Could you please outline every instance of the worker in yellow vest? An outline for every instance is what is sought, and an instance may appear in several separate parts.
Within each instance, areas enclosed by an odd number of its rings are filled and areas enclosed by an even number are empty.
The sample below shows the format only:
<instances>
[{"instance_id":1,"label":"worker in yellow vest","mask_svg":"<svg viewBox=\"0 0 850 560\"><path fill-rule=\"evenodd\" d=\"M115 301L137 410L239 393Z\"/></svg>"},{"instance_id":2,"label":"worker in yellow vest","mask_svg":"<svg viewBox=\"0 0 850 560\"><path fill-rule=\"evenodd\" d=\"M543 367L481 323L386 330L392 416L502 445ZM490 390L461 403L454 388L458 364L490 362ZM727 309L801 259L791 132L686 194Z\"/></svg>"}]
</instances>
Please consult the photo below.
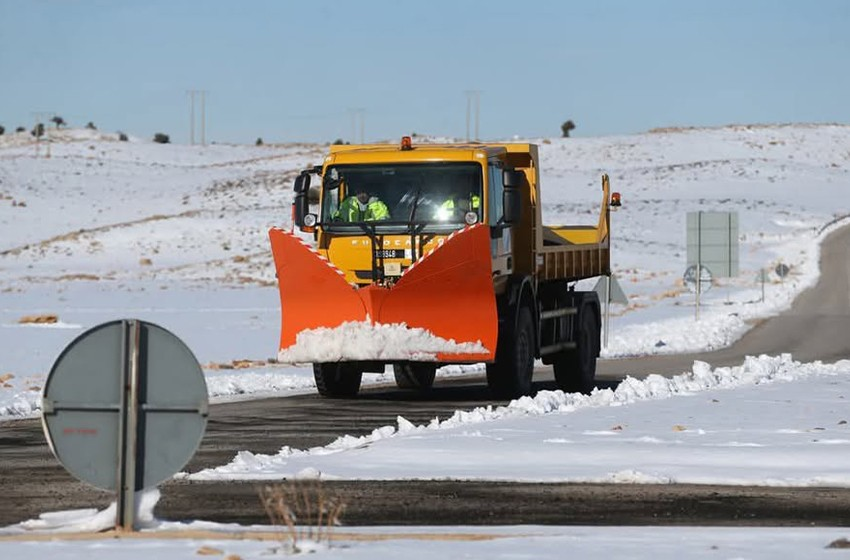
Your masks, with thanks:
<instances>
[{"instance_id":1,"label":"worker in yellow vest","mask_svg":"<svg viewBox=\"0 0 850 560\"><path fill-rule=\"evenodd\" d=\"M480 196L471 193L468 198L451 196L444 202L440 206L437 210L434 217L439 221L448 221L452 219L462 219L467 212L472 211L478 213L480 206Z\"/></svg>"}]
</instances>

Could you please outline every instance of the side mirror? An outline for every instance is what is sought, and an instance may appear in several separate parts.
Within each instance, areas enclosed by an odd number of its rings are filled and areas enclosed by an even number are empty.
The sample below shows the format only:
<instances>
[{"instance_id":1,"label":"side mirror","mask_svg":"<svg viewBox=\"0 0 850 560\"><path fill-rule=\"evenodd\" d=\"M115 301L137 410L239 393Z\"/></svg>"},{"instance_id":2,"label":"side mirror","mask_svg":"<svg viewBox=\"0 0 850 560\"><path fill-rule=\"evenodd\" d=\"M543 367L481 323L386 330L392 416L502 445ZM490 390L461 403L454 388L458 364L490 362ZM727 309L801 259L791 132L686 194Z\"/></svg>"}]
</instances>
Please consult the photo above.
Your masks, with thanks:
<instances>
[{"instance_id":1,"label":"side mirror","mask_svg":"<svg viewBox=\"0 0 850 560\"><path fill-rule=\"evenodd\" d=\"M310 186L311 180L309 172L305 171L296 177L294 187L294 191L297 193L306 193Z\"/></svg>"},{"instance_id":2,"label":"side mirror","mask_svg":"<svg viewBox=\"0 0 850 560\"><path fill-rule=\"evenodd\" d=\"M295 195L293 201L293 219L294 225L300 228L304 228L304 218L309 212L309 204L308 195L310 184L310 177L309 172L303 172L296 178L294 187Z\"/></svg>"},{"instance_id":3,"label":"side mirror","mask_svg":"<svg viewBox=\"0 0 850 560\"><path fill-rule=\"evenodd\" d=\"M520 192L518 188L510 188L506 187L503 192L503 215L502 222L509 225L513 225L520 222L521 217L521 208L522 208Z\"/></svg>"},{"instance_id":4,"label":"side mirror","mask_svg":"<svg viewBox=\"0 0 850 560\"><path fill-rule=\"evenodd\" d=\"M510 170L503 170L502 173L503 184L506 189L511 188L517 188L521 187L524 178L524 174L522 171Z\"/></svg>"}]
</instances>

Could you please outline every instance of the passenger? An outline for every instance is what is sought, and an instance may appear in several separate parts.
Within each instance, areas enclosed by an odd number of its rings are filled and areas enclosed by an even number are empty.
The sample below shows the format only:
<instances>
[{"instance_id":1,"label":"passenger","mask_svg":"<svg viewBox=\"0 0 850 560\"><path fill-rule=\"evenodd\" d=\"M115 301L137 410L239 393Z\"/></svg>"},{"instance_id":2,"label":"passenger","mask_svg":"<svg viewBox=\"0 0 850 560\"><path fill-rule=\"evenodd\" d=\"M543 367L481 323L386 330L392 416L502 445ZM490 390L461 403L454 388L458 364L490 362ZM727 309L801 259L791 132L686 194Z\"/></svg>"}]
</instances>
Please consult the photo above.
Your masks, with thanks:
<instances>
[{"instance_id":1,"label":"passenger","mask_svg":"<svg viewBox=\"0 0 850 560\"><path fill-rule=\"evenodd\" d=\"M390 214L387 205L376 196L371 196L368 200L365 211L364 218L363 216L364 221L378 221L387 220L390 218Z\"/></svg>"},{"instance_id":2,"label":"passenger","mask_svg":"<svg viewBox=\"0 0 850 560\"><path fill-rule=\"evenodd\" d=\"M442 221L448 221L453 219L462 220L465 214L470 211L479 212L480 206L480 197L474 193L470 193L468 197L451 196L442 203L435 214L435 219Z\"/></svg>"}]
</instances>

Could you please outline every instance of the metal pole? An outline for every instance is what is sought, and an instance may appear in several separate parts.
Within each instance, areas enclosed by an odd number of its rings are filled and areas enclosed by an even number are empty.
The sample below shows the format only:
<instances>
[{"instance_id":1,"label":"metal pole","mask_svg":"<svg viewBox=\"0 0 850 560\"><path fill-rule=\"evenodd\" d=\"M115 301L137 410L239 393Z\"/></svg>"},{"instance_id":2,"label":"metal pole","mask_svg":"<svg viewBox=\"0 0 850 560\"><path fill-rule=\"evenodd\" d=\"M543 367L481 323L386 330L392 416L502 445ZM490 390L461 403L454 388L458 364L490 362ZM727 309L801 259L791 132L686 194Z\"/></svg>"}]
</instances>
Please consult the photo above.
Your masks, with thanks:
<instances>
[{"instance_id":1,"label":"metal pole","mask_svg":"<svg viewBox=\"0 0 850 560\"><path fill-rule=\"evenodd\" d=\"M478 132L478 117L481 112L481 92L476 90L475 95L475 139L476 143L479 139Z\"/></svg>"},{"instance_id":2,"label":"metal pole","mask_svg":"<svg viewBox=\"0 0 850 560\"><path fill-rule=\"evenodd\" d=\"M123 389L121 401L119 427L119 467L117 488L118 492L116 514L116 528L123 531L134 531L135 517L135 509L138 415L139 411L139 353L141 324L136 320L122 322L122 328L125 336L124 357L122 368Z\"/></svg>"},{"instance_id":3,"label":"metal pole","mask_svg":"<svg viewBox=\"0 0 850 560\"><path fill-rule=\"evenodd\" d=\"M765 287L766 273L763 267L760 269L761 283L761 302L763 303L765 300Z\"/></svg>"},{"instance_id":4,"label":"metal pole","mask_svg":"<svg viewBox=\"0 0 850 560\"><path fill-rule=\"evenodd\" d=\"M195 125L194 121L195 115L194 103L195 97L195 90L189 90L190 100L190 145L194 145L194 133Z\"/></svg>"},{"instance_id":5,"label":"metal pole","mask_svg":"<svg viewBox=\"0 0 850 560\"><path fill-rule=\"evenodd\" d=\"M205 140L205 95L206 91L202 90L200 93L201 115L201 131L200 129L201 137L201 145L204 146L206 145Z\"/></svg>"},{"instance_id":6,"label":"metal pole","mask_svg":"<svg viewBox=\"0 0 850 560\"><path fill-rule=\"evenodd\" d=\"M696 297L695 316L695 320L699 321L701 287L701 223L702 211L699 211L698 216L698 240L696 275Z\"/></svg>"},{"instance_id":7,"label":"metal pole","mask_svg":"<svg viewBox=\"0 0 850 560\"><path fill-rule=\"evenodd\" d=\"M469 92L467 92L466 119L466 142L470 142L470 126L471 104L471 98Z\"/></svg>"},{"instance_id":8,"label":"metal pole","mask_svg":"<svg viewBox=\"0 0 850 560\"><path fill-rule=\"evenodd\" d=\"M45 125L45 131L46 153L46 158L50 159L51 155L50 147L49 125Z\"/></svg>"},{"instance_id":9,"label":"metal pole","mask_svg":"<svg viewBox=\"0 0 850 560\"><path fill-rule=\"evenodd\" d=\"M609 273L606 278L605 303L605 317L604 340L604 348L608 348L608 338L610 318L611 285L611 274Z\"/></svg>"}]
</instances>

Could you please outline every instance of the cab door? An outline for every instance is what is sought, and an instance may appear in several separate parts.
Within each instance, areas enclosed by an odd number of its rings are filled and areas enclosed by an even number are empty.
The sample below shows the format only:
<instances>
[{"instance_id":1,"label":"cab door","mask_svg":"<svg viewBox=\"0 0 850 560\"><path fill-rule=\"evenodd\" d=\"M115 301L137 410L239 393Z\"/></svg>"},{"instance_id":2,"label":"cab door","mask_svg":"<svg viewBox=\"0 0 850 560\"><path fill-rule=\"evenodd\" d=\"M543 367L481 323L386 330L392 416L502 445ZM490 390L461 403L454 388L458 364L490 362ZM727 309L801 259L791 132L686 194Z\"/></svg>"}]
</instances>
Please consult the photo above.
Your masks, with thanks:
<instances>
[{"instance_id":1,"label":"cab door","mask_svg":"<svg viewBox=\"0 0 850 560\"><path fill-rule=\"evenodd\" d=\"M502 171L503 167L501 162L497 160L491 160L488 164L488 214L487 218L491 231L491 255L493 262L493 270L494 276L512 273L512 264L511 253L512 249L511 228L500 224L504 214L503 201L504 188Z\"/></svg>"}]
</instances>

